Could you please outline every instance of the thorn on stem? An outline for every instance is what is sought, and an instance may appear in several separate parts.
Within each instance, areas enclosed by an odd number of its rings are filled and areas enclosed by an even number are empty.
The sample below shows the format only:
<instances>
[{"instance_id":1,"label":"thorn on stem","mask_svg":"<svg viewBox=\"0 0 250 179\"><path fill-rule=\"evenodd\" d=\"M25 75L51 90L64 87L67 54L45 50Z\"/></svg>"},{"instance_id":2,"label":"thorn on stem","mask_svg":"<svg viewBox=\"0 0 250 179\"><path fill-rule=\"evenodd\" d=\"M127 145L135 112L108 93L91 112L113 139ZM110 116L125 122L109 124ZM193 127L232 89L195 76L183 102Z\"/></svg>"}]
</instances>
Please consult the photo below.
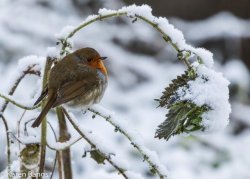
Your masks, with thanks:
<instances>
[{"instance_id":1,"label":"thorn on stem","mask_svg":"<svg viewBox=\"0 0 250 179\"><path fill-rule=\"evenodd\" d=\"M132 23L135 23L137 20L137 18L134 18L132 21Z\"/></svg>"}]
</instances>

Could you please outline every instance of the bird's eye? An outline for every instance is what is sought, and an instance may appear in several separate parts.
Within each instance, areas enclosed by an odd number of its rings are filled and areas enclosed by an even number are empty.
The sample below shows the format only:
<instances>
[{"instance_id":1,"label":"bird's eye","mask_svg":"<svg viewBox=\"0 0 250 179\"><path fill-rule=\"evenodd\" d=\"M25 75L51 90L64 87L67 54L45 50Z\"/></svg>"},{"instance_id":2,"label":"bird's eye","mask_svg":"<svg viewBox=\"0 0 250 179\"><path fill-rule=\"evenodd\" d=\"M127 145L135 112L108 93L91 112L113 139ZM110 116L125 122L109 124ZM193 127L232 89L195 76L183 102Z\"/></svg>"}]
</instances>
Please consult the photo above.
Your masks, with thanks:
<instances>
[{"instance_id":1,"label":"bird's eye","mask_svg":"<svg viewBox=\"0 0 250 179\"><path fill-rule=\"evenodd\" d=\"M91 59L87 59L88 62L91 62L93 60Z\"/></svg>"}]
</instances>

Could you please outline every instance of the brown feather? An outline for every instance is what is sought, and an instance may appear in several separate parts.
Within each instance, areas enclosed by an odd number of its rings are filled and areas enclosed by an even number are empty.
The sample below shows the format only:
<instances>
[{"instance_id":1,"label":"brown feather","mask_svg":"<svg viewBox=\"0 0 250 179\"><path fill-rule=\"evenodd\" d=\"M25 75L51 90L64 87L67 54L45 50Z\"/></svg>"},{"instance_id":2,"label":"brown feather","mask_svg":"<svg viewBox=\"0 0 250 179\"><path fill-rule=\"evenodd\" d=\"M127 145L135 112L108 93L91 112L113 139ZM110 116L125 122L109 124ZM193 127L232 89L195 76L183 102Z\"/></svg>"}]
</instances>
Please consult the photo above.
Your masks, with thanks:
<instances>
[{"instance_id":1,"label":"brown feather","mask_svg":"<svg viewBox=\"0 0 250 179\"><path fill-rule=\"evenodd\" d=\"M59 106L60 105L64 103L66 103L81 95L85 92L86 81L75 81L73 82L69 82L61 87L58 91L58 95L57 99L54 104L53 107Z\"/></svg>"},{"instance_id":2,"label":"brown feather","mask_svg":"<svg viewBox=\"0 0 250 179\"><path fill-rule=\"evenodd\" d=\"M34 104L35 105L39 104L47 95L48 93L48 86L47 84L39 97Z\"/></svg>"},{"instance_id":3,"label":"brown feather","mask_svg":"<svg viewBox=\"0 0 250 179\"><path fill-rule=\"evenodd\" d=\"M45 106L40 114L37 118L33 123L32 126L33 128L38 127L49 111L53 105L56 99L56 93L54 92L50 95L49 96L47 100L47 102Z\"/></svg>"}]
</instances>

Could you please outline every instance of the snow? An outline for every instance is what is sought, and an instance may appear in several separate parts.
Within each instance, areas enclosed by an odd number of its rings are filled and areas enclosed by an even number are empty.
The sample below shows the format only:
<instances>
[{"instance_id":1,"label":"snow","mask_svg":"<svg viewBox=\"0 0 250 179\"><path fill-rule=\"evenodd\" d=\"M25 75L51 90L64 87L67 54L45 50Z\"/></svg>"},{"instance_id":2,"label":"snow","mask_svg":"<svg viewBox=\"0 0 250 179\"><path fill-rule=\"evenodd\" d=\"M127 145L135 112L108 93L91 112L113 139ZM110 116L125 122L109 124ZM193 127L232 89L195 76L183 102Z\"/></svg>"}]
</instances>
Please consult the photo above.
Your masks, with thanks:
<instances>
[{"instance_id":1,"label":"snow","mask_svg":"<svg viewBox=\"0 0 250 179\"><path fill-rule=\"evenodd\" d=\"M245 104L237 103L233 103L232 106L233 110L232 114L232 118L236 118L236 120L239 120L250 126L250 106L249 106Z\"/></svg>"},{"instance_id":2,"label":"snow","mask_svg":"<svg viewBox=\"0 0 250 179\"><path fill-rule=\"evenodd\" d=\"M159 158L157 154L149 149L145 147L143 140L142 135L137 132L136 129L131 128L131 125L127 122L119 117L118 117L112 112L99 105L95 105L90 109L94 109L94 111L98 112L102 115L110 120L114 125L120 129L125 132L129 139L133 144L138 146L143 153L143 154L140 155L144 155L145 154L153 164L163 175L167 175L167 170L163 164L161 163Z\"/></svg>"},{"instance_id":3,"label":"snow","mask_svg":"<svg viewBox=\"0 0 250 179\"><path fill-rule=\"evenodd\" d=\"M67 26L63 28L62 29L59 33L55 34L55 37L58 39L66 39L70 33L74 31L76 28L77 27L71 26ZM88 22L93 20L94 19L98 17L97 15L90 15L82 22L80 23L83 24L84 24Z\"/></svg>"},{"instance_id":4,"label":"snow","mask_svg":"<svg viewBox=\"0 0 250 179\"><path fill-rule=\"evenodd\" d=\"M128 177L130 179L146 179L140 174L138 174L130 171L126 171L125 173Z\"/></svg>"},{"instance_id":5,"label":"snow","mask_svg":"<svg viewBox=\"0 0 250 179\"><path fill-rule=\"evenodd\" d=\"M69 113L70 116L73 121L76 125L89 140L90 138L90 142L91 140L95 146L96 145L98 149L99 149L107 155L111 153L115 153L114 149L110 149L109 147L104 144L104 140L105 141L102 137L98 136L91 131L91 130L86 128L86 127L81 126L78 122L76 118L73 114L74 113Z\"/></svg>"},{"instance_id":6,"label":"snow","mask_svg":"<svg viewBox=\"0 0 250 179\"><path fill-rule=\"evenodd\" d=\"M145 4L140 6L136 6L135 4L133 5L132 5L125 7L123 7L117 11L120 12L127 12L128 16L129 15L135 16L136 15L148 18L149 20L153 20L154 18L154 16L152 14L152 9L149 5L145 5Z\"/></svg>"},{"instance_id":7,"label":"snow","mask_svg":"<svg viewBox=\"0 0 250 179\"><path fill-rule=\"evenodd\" d=\"M67 37L69 33L70 34L75 28L74 26L67 26L63 28L60 33L55 34L55 37L58 39L63 39Z\"/></svg>"},{"instance_id":8,"label":"snow","mask_svg":"<svg viewBox=\"0 0 250 179\"><path fill-rule=\"evenodd\" d=\"M20 137L19 140L24 144L30 144L39 143L40 142L40 138L34 137L36 136L28 136L28 137L24 135Z\"/></svg>"},{"instance_id":9,"label":"snow","mask_svg":"<svg viewBox=\"0 0 250 179\"><path fill-rule=\"evenodd\" d=\"M12 101L16 102L18 104L22 105L24 107L28 107L29 108L33 107L33 105L35 101L35 99L30 99L26 100L28 99L23 100L17 99L17 98L7 94L1 93L2 95L6 97Z\"/></svg>"},{"instance_id":10,"label":"snow","mask_svg":"<svg viewBox=\"0 0 250 179\"><path fill-rule=\"evenodd\" d=\"M133 17L140 16L154 23L168 36L169 36L172 42L177 45L177 47L181 50L189 50L199 56L204 64L209 67L212 67L214 62L213 61L213 54L207 50L206 50L202 48L195 48L187 44L186 43L183 33L179 30L174 27L173 25L168 22L167 18L163 17L156 17L152 15L152 8L147 5L138 6L134 5L130 5L132 6L124 7L116 11L112 10L102 9L99 12L100 15L106 15L112 13L127 13L128 17Z\"/></svg>"},{"instance_id":11,"label":"snow","mask_svg":"<svg viewBox=\"0 0 250 179\"><path fill-rule=\"evenodd\" d=\"M65 26L60 33L56 35L56 38L61 39L68 39L69 34L71 34L77 27L84 26L92 21L92 20L97 19L101 16L107 16L113 14L120 14L118 13L125 14L131 18L141 17L146 19L153 23L158 27L160 28L162 32L168 36L174 44L178 47L180 51L191 50L189 51L193 52L201 58L202 62L203 63L209 67L212 67L213 63L212 53L202 48L195 48L187 44L186 43L183 33L179 30L175 28L172 24L169 24L168 20L164 17L156 17L152 15L152 9L150 6L146 5L137 6L135 5L130 5L117 10L111 10L103 8L98 11L99 16L97 15L91 15L86 18L83 22L76 27L72 26Z\"/></svg>"},{"instance_id":12,"label":"snow","mask_svg":"<svg viewBox=\"0 0 250 179\"><path fill-rule=\"evenodd\" d=\"M1 93L2 94L7 97L13 101L15 101L19 104L21 104L28 107L32 107L34 103L34 99L31 99L21 100L7 94L16 82L24 73L27 70L31 67L32 67L31 69L35 71L43 71L44 64L45 62L45 58L43 57L39 57L34 55L30 55L22 58L18 61L18 65L17 66L14 74L12 74L11 78L9 81L9 85L6 85L5 90L2 90ZM3 103L1 100L0 105L0 107Z\"/></svg>"},{"instance_id":13,"label":"snow","mask_svg":"<svg viewBox=\"0 0 250 179\"><path fill-rule=\"evenodd\" d=\"M47 53L46 53L48 57L52 57L59 58L60 56L60 52L58 48L54 47L48 47L47 49Z\"/></svg>"},{"instance_id":14,"label":"snow","mask_svg":"<svg viewBox=\"0 0 250 179\"><path fill-rule=\"evenodd\" d=\"M31 69L34 69L36 71L42 71L43 65L44 67L45 59L44 57L39 57L35 55L30 55L25 57L24 57L19 60L18 63L18 68L17 68L21 73L26 70L30 67L35 66Z\"/></svg>"},{"instance_id":15,"label":"snow","mask_svg":"<svg viewBox=\"0 0 250 179\"><path fill-rule=\"evenodd\" d=\"M209 51L203 48L196 48L198 49L193 49L193 52L199 56L200 58L201 56L202 62L203 63L207 66L207 67L212 68L214 63L213 56L213 54Z\"/></svg>"},{"instance_id":16,"label":"snow","mask_svg":"<svg viewBox=\"0 0 250 179\"><path fill-rule=\"evenodd\" d=\"M228 90L229 81L223 77L222 73L216 72L214 70L210 69L203 65L199 65L197 68L197 72L198 76L195 80L187 82L189 87L181 87L177 92L179 96L181 96L180 100L186 100L190 101L199 106L207 105L212 109L202 115L202 124L206 129L208 131L219 131L226 127L229 121L229 115L231 112L231 108L229 102L229 88Z\"/></svg>"},{"instance_id":17,"label":"snow","mask_svg":"<svg viewBox=\"0 0 250 179\"><path fill-rule=\"evenodd\" d=\"M250 86L250 82L249 73L247 68L241 60L237 59L232 59L226 63L223 72L224 76L233 84L237 85L242 89L246 91L248 91ZM243 79L245 80L242 80Z\"/></svg>"},{"instance_id":18,"label":"snow","mask_svg":"<svg viewBox=\"0 0 250 179\"><path fill-rule=\"evenodd\" d=\"M98 112L107 118L119 128L120 128L126 132L128 134L132 141L138 145L143 145L143 140L140 134L135 129L131 128L130 124L124 119L120 118L122 117L117 117L114 112L110 111L111 110L106 109L100 105L94 105L90 108Z\"/></svg>"},{"instance_id":19,"label":"snow","mask_svg":"<svg viewBox=\"0 0 250 179\"><path fill-rule=\"evenodd\" d=\"M55 150L62 150L73 145L75 143L79 141L82 137L81 137L78 135L74 135L70 137L70 139L64 142L56 142L54 138L54 140L49 137L53 134L48 133L47 136L47 143L49 146L49 147L54 149Z\"/></svg>"},{"instance_id":20,"label":"snow","mask_svg":"<svg viewBox=\"0 0 250 179\"><path fill-rule=\"evenodd\" d=\"M13 161L10 167L11 167L11 172L12 170L11 176L13 176L13 179L17 179L21 178L17 176L16 177L15 172L19 173L20 171L20 161L16 160L14 161ZM9 178L9 175L7 169L4 170L4 171L0 173L0 179L4 179Z\"/></svg>"}]
</instances>

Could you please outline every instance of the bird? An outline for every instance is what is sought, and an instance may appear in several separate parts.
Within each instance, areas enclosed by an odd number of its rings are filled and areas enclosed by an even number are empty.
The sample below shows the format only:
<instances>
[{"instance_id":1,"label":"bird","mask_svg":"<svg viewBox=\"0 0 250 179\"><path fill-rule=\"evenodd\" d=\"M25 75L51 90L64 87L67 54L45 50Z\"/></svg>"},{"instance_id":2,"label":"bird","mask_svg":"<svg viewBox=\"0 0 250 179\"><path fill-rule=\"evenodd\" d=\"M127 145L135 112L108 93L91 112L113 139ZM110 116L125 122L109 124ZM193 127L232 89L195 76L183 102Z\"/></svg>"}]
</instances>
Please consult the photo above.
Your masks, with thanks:
<instances>
[{"instance_id":1,"label":"bird","mask_svg":"<svg viewBox=\"0 0 250 179\"><path fill-rule=\"evenodd\" d=\"M101 57L100 55L94 48L86 47L77 50L67 55L55 64L51 69L49 75L47 84L39 97L34 104L35 105L39 104L43 99L47 99L45 106L42 110L40 114L33 123L32 126L34 128L39 126L51 108L57 107L64 104L67 106L75 108L76 107L88 107L92 105L100 102L103 96L107 86L108 82L107 70L103 62L107 57Z\"/></svg>"}]
</instances>

